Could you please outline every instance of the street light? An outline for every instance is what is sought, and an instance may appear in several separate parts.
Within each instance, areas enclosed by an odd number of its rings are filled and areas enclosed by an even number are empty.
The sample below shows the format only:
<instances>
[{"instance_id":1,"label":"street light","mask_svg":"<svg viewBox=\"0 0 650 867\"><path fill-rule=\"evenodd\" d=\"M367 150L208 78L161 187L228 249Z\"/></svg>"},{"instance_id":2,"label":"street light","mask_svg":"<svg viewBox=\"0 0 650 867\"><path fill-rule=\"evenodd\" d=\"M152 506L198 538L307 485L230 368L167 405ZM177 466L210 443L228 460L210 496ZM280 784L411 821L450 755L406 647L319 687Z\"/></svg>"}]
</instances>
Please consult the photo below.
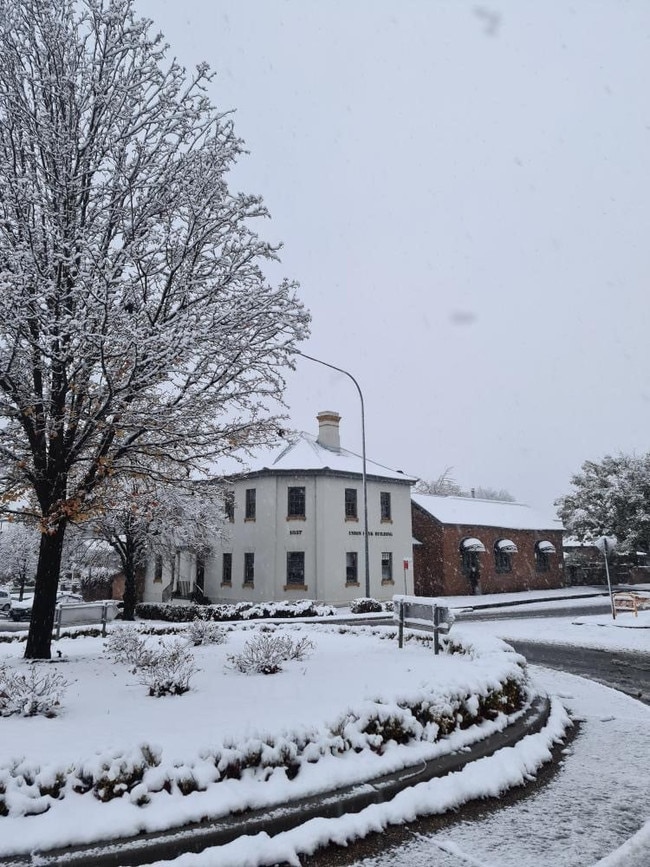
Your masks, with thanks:
<instances>
[{"instance_id":1,"label":"street light","mask_svg":"<svg viewBox=\"0 0 650 867\"><path fill-rule=\"evenodd\" d=\"M595 546L600 550L604 557L606 576L610 600L611 610L613 619L616 619L616 609L614 603L613 594L609 570L608 557L609 552L614 550L617 544L617 539L613 537L602 536L595 541Z\"/></svg>"},{"instance_id":2,"label":"street light","mask_svg":"<svg viewBox=\"0 0 650 867\"><path fill-rule=\"evenodd\" d=\"M365 423L365 415L363 394L357 381L351 373L346 370L297 350L298 355L348 376L354 384L358 392L360 400L361 410L362 452L362 478L363 500L364 530L365 583L365 596L370 597L370 574L369 563L368 520L367 489L366 452Z\"/></svg>"}]
</instances>

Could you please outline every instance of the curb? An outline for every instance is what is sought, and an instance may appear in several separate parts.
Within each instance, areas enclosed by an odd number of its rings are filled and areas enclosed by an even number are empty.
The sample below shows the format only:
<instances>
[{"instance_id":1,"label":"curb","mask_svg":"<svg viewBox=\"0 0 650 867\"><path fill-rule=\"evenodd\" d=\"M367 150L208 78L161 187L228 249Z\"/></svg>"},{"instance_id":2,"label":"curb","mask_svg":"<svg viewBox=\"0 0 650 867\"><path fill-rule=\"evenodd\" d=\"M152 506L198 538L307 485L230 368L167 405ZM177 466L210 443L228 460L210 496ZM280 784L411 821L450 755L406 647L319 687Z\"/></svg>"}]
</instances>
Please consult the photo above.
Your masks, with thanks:
<instances>
[{"instance_id":1,"label":"curb","mask_svg":"<svg viewBox=\"0 0 650 867\"><path fill-rule=\"evenodd\" d=\"M159 860L168 860L186 853L199 853L207 848L226 844L244 835L253 835L263 831L272 836L296 827L313 818L336 818L348 813L358 812L368 806L388 801L403 789L459 770L472 761L488 756L505 747L512 746L527 735L538 733L548 721L551 701L545 696L536 696L526 711L512 724L462 751L449 754L361 783L283 804L273 808L260 809L159 833L141 835L111 842L52 850L0 859L0 865L7 867L23 867L30 864L83 867L137 867Z\"/></svg>"}]
</instances>

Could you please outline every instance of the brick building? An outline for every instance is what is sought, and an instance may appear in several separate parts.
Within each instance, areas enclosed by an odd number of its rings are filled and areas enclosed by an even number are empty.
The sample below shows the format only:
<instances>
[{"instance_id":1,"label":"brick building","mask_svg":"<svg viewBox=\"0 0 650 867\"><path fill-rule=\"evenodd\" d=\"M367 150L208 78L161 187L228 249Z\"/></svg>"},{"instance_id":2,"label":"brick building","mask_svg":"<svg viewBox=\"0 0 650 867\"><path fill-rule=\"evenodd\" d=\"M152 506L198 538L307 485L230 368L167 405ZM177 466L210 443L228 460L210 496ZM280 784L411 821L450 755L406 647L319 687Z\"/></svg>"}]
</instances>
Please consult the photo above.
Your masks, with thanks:
<instances>
[{"instance_id":1,"label":"brick building","mask_svg":"<svg viewBox=\"0 0 650 867\"><path fill-rule=\"evenodd\" d=\"M451 497L415 494L412 498L413 551L415 591L417 595L428 596L507 592L564 586L562 535L563 531L559 521L542 514L523 504L459 497Z\"/></svg>"}]
</instances>

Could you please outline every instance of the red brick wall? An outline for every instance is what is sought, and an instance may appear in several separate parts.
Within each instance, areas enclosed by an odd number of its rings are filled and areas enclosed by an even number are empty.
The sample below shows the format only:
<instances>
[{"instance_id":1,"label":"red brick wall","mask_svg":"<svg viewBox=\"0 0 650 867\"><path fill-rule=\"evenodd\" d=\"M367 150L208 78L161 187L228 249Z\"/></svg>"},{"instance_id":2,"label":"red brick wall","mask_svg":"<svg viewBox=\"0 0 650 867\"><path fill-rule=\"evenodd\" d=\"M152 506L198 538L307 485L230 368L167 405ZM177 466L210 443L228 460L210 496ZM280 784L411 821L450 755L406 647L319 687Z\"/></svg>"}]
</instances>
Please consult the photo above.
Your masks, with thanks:
<instances>
[{"instance_id":1,"label":"red brick wall","mask_svg":"<svg viewBox=\"0 0 650 867\"><path fill-rule=\"evenodd\" d=\"M413 504L412 511L413 535L422 545L414 545L414 569L415 591L417 595L466 595L472 592L469 580L463 573L460 552L460 542L467 537L475 537L481 540L486 549L485 553L479 555L480 571L480 588L483 593L495 593L560 587L564 585L562 543L562 532L557 530L531 531L464 525L443 525ZM518 548L518 553L511 555L512 571L508 573L497 573L494 554L494 546L497 541L506 538L512 540ZM551 541L557 553L550 555L550 571L537 573L535 558L535 543L543 540Z\"/></svg>"}]
</instances>

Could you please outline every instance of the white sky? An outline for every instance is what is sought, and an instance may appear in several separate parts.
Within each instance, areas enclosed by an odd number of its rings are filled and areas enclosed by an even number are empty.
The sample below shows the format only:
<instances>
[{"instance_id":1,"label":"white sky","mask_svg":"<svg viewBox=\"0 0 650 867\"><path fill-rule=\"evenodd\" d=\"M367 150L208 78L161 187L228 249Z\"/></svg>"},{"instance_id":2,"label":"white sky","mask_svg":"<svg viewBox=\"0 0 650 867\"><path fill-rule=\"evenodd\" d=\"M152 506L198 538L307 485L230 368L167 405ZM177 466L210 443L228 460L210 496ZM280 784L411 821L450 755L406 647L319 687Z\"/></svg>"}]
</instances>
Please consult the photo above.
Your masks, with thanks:
<instances>
[{"instance_id":1,"label":"white sky","mask_svg":"<svg viewBox=\"0 0 650 867\"><path fill-rule=\"evenodd\" d=\"M157 23L183 64L207 60L217 73L211 96L220 109L236 108L236 127L251 152L232 176L235 188L262 194L274 219L259 231L285 244L279 274L300 280L302 298L313 314L312 338L303 350L349 371L359 380L366 402L367 456L416 476L433 479L449 466L461 485L505 487L520 500L545 508L568 489L570 475L586 460L621 451L647 451L650 425L649 293L650 131L650 4L645 0L489 0L488 4L451 0L138 0L138 8ZM342 445L360 449L359 401L350 380L304 359L287 390L292 426L315 433L317 411L332 408L342 413Z\"/></svg>"}]
</instances>

